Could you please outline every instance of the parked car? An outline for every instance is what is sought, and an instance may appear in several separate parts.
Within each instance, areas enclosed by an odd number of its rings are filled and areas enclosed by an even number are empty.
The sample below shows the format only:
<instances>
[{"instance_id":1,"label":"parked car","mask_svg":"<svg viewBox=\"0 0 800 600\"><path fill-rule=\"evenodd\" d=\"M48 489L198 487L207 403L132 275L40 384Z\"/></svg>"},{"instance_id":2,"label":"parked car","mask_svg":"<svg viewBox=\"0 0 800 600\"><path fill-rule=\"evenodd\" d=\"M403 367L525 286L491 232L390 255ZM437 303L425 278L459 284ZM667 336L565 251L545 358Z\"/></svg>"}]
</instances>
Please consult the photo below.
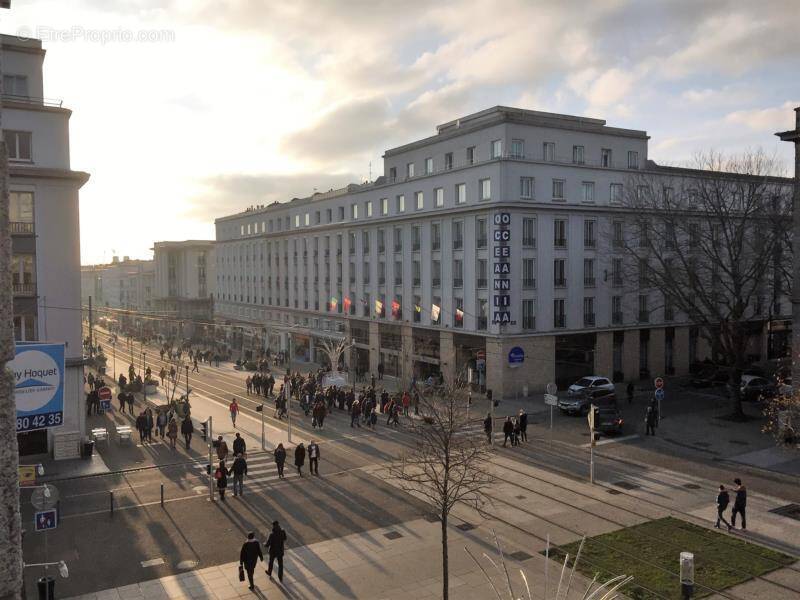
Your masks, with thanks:
<instances>
[{"instance_id":1,"label":"parked car","mask_svg":"<svg viewBox=\"0 0 800 600\"><path fill-rule=\"evenodd\" d=\"M758 401L763 398L769 398L775 395L778 389L775 383L763 377L751 375L742 375L740 386L740 393L743 401L754 402Z\"/></svg>"},{"instance_id":2,"label":"parked car","mask_svg":"<svg viewBox=\"0 0 800 600\"><path fill-rule=\"evenodd\" d=\"M588 413L590 405L594 404L598 406L612 406L616 407L616 395L614 391L603 388L597 388L593 389L589 388L584 390L580 395L564 397L559 399L558 406L562 413L576 415L584 415Z\"/></svg>"},{"instance_id":3,"label":"parked car","mask_svg":"<svg viewBox=\"0 0 800 600\"><path fill-rule=\"evenodd\" d=\"M715 367L716 368L710 368L700 372L690 380L691 386L699 388L710 387L727 383L730 378L730 374L728 369Z\"/></svg>"},{"instance_id":4,"label":"parked car","mask_svg":"<svg viewBox=\"0 0 800 600\"><path fill-rule=\"evenodd\" d=\"M604 389L613 392L615 389L614 385L609 378L606 377L593 375L594 376L589 376L583 377L577 381L568 388L567 393L570 396L582 396L586 390Z\"/></svg>"},{"instance_id":5,"label":"parked car","mask_svg":"<svg viewBox=\"0 0 800 600\"><path fill-rule=\"evenodd\" d=\"M597 418L595 424L595 430L608 436L621 434L624 422L620 412L616 405L602 405L598 407Z\"/></svg>"}]
</instances>

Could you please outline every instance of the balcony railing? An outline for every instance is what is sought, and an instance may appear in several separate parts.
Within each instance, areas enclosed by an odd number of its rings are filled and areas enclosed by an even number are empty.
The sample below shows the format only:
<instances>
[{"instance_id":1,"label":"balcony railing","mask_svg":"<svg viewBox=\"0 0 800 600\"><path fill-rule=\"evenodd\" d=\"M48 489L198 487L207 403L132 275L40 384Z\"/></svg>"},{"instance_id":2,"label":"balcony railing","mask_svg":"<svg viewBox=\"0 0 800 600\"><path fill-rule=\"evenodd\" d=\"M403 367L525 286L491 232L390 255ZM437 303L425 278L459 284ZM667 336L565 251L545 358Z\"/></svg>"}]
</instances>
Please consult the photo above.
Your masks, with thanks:
<instances>
[{"instance_id":1,"label":"balcony railing","mask_svg":"<svg viewBox=\"0 0 800 600\"><path fill-rule=\"evenodd\" d=\"M594 277L584 277L584 286L587 287L595 287L596 283L596 281Z\"/></svg>"},{"instance_id":2,"label":"balcony railing","mask_svg":"<svg viewBox=\"0 0 800 600\"><path fill-rule=\"evenodd\" d=\"M432 278L432 287L440 287L441 283L441 278Z\"/></svg>"},{"instance_id":3,"label":"balcony railing","mask_svg":"<svg viewBox=\"0 0 800 600\"><path fill-rule=\"evenodd\" d=\"M9 222L10 228L10 232L13 234L34 234L34 222Z\"/></svg>"},{"instance_id":4,"label":"balcony railing","mask_svg":"<svg viewBox=\"0 0 800 600\"><path fill-rule=\"evenodd\" d=\"M13 283L13 291L14 295L23 296L32 296L36 294L36 283Z\"/></svg>"},{"instance_id":5,"label":"balcony railing","mask_svg":"<svg viewBox=\"0 0 800 600\"><path fill-rule=\"evenodd\" d=\"M528 289L532 289L536 287L536 282L535 278L524 278L523 281L523 288Z\"/></svg>"},{"instance_id":6,"label":"balcony railing","mask_svg":"<svg viewBox=\"0 0 800 600\"><path fill-rule=\"evenodd\" d=\"M584 325L587 326L594 326L595 324L595 314L593 313L585 313L584 316Z\"/></svg>"},{"instance_id":7,"label":"balcony railing","mask_svg":"<svg viewBox=\"0 0 800 600\"><path fill-rule=\"evenodd\" d=\"M3 102L11 102L22 103L32 105L52 107L61 108L63 100L57 99L38 97L34 97L23 95L8 94L4 93L2 97Z\"/></svg>"},{"instance_id":8,"label":"balcony railing","mask_svg":"<svg viewBox=\"0 0 800 600\"><path fill-rule=\"evenodd\" d=\"M650 314L648 311L639 311L638 320L641 323L645 323L649 322L649 318Z\"/></svg>"},{"instance_id":9,"label":"balcony railing","mask_svg":"<svg viewBox=\"0 0 800 600\"><path fill-rule=\"evenodd\" d=\"M463 240L461 239L454 239L453 242L453 249L457 250L462 249L463 245Z\"/></svg>"},{"instance_id":10,"label":"balcony railing","mask_svg":"<svg viewBox=\"0 0 800 600\"><path fill-rule=\"evenodd\" d=\"M561 314L563 315L556 314L554 317L554 327L557 328L565 328L566 326L566 319L565 315Z\"/></svg>"},{"instance_id":11,"label":"balcony railing","mask_svg":"<svg viewBox=\"0 0 800 600\"><path fill-rule=\"evenodd\" d=\"M413 286L420 286L421 284L421 278L419 277L414 277L413 280Z\"/></svg>"},{"instance_id":12,"label":"balcony railing","mask_svg":"<svg viewBox=\"0 0 800 600\"><path fill-rule=\"evenodd\" d=\"M534 237L523 237L523 241L522 242L523 246L528 247L535 247L536 245L536 238Z\"/></svg>"},{"instance_id":13,"label":"balcony railing","mask_svg":"<svg viewBox=\"0 0 800 600\"><path fill-rule=\"evenodd\" d=\"M477 248L486 248L487 244L487 237L484 236L482 237L477 238L477 243L476 241Z\"/></svg>"},{"instance_id":14,"label":"balcony railing","mask_svg":"<svg viewBox=\"0 0 800 600\"><path fill-rule=\"evenodd\" d=\"M432 250L436 251L441 249L441 244L440 240L434 240L432 243Z\"/></svg>"},{"instance_id":15,"label":"balcony railing","mask_svg":"<svg viewBox=\"0 0 800 600\"><path fill-rule=\"evenodd\" d=\"M487 286L487 278L478 278L477 281L477 287L481 289L486 288Z\"/></svg>"},{"instance_id":16,"label":"balcony railing","mask_svg":"<svg viewBox=\"0 0 800 600\"><path fill-rule=\"evenodd\" d=\"M456 288L462 288L463 286L463 279L459 278L454 278L453 281L453 286Z\"/></svg>"},{"instance_id":17,"label":"balcony railing","mask_svg":"<svg viewBox=\"0 0 800 600\"><path fill-rule=\"evenodd\" d=\"M566 287L566 278L563 278L557 277L555 278L554 279L554 286L557 287Z\"/></svg>"}]
</instances>

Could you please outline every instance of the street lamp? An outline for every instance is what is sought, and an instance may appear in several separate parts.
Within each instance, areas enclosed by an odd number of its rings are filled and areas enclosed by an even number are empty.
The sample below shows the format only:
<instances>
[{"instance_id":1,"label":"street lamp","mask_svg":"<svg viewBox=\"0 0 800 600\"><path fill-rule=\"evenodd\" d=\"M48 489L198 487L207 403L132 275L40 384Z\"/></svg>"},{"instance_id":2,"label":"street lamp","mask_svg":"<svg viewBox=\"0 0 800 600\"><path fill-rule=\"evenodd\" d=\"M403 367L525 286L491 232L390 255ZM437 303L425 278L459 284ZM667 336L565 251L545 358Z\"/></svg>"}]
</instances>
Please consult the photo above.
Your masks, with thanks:
<instances>
[{"instance_id":1,"label":"street lamp","mask_svg":"<svg viewBox=\"0 0 800 600\"><path fill-rule=\"evenodd\" d=\"M694 588L694 557L692 552L680 552L680 576L682 599L687 600L692 597Z\"/></svg>"}]
</instances>

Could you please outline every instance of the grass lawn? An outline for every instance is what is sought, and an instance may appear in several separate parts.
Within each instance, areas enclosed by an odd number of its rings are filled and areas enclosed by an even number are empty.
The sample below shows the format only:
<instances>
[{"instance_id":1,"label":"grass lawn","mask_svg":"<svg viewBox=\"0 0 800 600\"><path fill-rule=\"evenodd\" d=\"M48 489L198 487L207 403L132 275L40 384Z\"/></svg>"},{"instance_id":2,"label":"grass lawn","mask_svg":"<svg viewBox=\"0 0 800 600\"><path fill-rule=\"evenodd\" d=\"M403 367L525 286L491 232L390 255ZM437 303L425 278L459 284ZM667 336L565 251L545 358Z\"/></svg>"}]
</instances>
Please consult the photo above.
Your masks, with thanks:
<instances>
[{"instance_id":1,"label":"grass lawn","mask_svg":"<svg viewBox=\"0 0 800 600\"><path fill-rule=\"evenodd\" d=\"M795 562L793 557L744 541L737 537L720 533L671 517L666 517L586 539L578 567L579 571L591 578L599 572L598 581L604 581L614 575L624 574L634 576L633 582L621 590L629 597L635 599L648 599L662 597L680 600L679 555L681 551L693 552L695 560L695 597L709 596L712 592L699 586L722 590ZM571 565L581 541L577 541L550 552L553 558L562 562L565 553L569 553Z\"/></svg>"}]
</instances>

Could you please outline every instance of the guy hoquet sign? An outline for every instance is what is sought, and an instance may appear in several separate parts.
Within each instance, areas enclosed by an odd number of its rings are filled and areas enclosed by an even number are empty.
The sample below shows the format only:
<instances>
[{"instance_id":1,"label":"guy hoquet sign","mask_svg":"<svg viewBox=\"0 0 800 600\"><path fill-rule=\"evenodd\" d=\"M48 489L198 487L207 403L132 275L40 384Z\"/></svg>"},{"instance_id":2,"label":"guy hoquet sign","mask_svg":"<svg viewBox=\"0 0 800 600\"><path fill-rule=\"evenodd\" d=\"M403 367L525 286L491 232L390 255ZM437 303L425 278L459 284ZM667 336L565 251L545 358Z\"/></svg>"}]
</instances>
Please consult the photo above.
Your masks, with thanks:
<instances>
[{"instance_id":1,"label":"guy hoquet sign","mask_svg":"<svg viewBox=\"0 0 800 600\"><path fill-rule=\"evenodd\" d=\"M15 397L17 412L17 432L56 427L63 424L64 379L64 344L17 343L15 358L7 365L14 377Z\"/></svg>"}]
</instances>

